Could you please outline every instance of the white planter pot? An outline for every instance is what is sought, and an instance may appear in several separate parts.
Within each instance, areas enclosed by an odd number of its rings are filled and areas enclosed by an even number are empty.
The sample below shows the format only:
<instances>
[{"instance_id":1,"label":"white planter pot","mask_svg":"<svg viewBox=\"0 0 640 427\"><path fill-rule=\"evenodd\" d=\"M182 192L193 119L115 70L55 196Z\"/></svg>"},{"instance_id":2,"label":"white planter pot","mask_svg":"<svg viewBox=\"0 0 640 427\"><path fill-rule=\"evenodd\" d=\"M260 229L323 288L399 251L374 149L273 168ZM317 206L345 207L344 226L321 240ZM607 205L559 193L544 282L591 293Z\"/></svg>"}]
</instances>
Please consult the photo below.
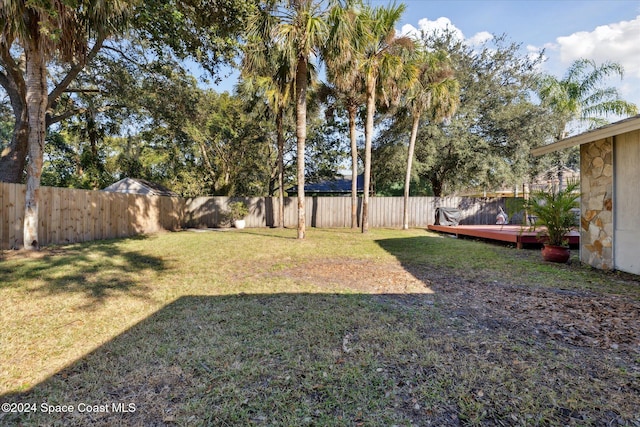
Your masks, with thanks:
<instances>
[{"instance_id":1,"label":"white planter pot","mask_svg":"<svg viewBox=\"0 0 640 427\"><path fill-rule=\"evenodd\" d=\"M244 229L246 225L246 223L244 219L239 219L241 220L235 220L234 223L234 227L237 229Z\"/></svg>"}]
</instances>

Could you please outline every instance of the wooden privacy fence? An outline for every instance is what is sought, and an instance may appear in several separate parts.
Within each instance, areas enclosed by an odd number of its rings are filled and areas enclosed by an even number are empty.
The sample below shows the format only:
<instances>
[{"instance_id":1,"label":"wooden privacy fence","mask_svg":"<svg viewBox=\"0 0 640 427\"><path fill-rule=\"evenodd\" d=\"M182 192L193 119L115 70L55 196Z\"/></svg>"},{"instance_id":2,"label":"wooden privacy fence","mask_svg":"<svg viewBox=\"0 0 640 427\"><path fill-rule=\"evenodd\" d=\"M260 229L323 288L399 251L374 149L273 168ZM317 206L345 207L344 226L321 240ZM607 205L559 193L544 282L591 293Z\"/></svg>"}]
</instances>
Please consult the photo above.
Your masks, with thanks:
<instances>
[{"instance_id":1,"label":"wooden privacy fence","mask_svg":"<svg viewBox=\"0 0 640 427\"><path fill-rule=\"evenodd\" d=\"M39 223L38 232L40 245L61 244L130 236L157 232L164 229L171 230L181 228L184 202L182 199L156 196L148 196L48 187L40 187ZM18 248L23 247L23 224L25 204L25 185L0 183L0 245L1 249Z\"/></svg>"},{"instance_id":2,"label":"wooden privacy fence","mask_svg":"<svg viewBox=\"0 0 640 427\"><path fill-rule=\"evenodd\" d=\"M238 198L212 197L183 198L139 195L47 187L40 187L39 235L40 245L62 244L154 233L163 230L177 230L185 228L202 228L227 226L225 215L229 202L242 199L249 207L250 213L246 219L247 227L270 227L277 223L278 199L269 197ZM434 223L436 207L449 207L458 208L462 211L461 224L494 224L499 206L506 206L503 199L468 198L458 197L437 198L433 197L412 197L409 201L409 226L414 227L424 227ZM23 223L25 200L25 185L0 183L0 250L23 247ZM307 197L306 202L307 226L322 228L351 227L351 197ZM403 201L402 197L371 197L369 211L369 224L371 228L384 227L402 227ZM284 200L284 222L286 227L297 227L297 198L291 197Z\"/></svg>"}]
</instances>

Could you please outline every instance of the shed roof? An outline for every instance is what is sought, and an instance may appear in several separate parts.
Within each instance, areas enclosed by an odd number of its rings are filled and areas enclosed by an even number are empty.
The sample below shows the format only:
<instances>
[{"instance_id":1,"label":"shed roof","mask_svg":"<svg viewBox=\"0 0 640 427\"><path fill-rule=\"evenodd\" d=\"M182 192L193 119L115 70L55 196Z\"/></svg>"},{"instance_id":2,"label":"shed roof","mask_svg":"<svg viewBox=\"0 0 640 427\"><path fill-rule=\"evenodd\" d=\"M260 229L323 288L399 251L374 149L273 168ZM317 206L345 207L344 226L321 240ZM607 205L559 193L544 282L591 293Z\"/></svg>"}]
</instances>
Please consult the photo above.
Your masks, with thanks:
<instances>
[{"instance_id":1,"label":"shed roof","mask_svg":"<svg viewBox=\"0 0 640 427\"><path fill-rule=\"evenodd\" d=\"M341 177L338 177L332 180L323 181L318 183L305 184L305 193L330 194L350 194L351 190L352 180L351 176L345 176ZM364 174L357 175L357 190L360 194L364 188ZM297 191L297 186L294 186L287 190L289 193Z\"/></svg>"},{"instance_id":2,"label":"shed roof","mask_svg":"<svg viewBox=\"0 0 640 427\"><path fill-rule=\"evenodd\" d=\"M175 197L179 197L179 195L161 184L151 182L143 179L129 178L125 178L114 183L103 189L103 191L133 194L140 194L164 196Z\"/></svg>"},{"instance_id":3,"label":"shed roof","mask_svg":"<svg viewBox=\"0 0 640 427\"><path fill-rule=\"evenodd\" d=\"M617 135L633 131L640 129L640 114L596 129L595 129L561 140L557 142L530 150L534 156L539 156L563 149L611 137Z\"/></svg>"}]
</instances>

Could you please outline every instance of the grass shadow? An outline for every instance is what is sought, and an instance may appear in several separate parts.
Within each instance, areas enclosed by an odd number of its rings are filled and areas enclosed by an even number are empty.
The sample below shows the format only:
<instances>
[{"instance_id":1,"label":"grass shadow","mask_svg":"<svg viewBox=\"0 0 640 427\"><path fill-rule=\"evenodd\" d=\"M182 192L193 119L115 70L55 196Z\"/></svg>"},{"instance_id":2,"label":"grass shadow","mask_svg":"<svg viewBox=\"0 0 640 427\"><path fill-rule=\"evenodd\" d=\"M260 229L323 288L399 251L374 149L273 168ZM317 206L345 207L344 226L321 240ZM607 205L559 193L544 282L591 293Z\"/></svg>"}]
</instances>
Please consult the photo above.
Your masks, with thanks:
<instances>
[{"instance_id":1,"label":"grass shadow","mask_svg":"<svg viewBox=\"0 0 640 427\"><path fill-rule=\"evenodd\" d=\"M69 294L84 297L85 304L82 308L90 308L106 302L110 297L126 293L144 299L149 291L146 286L140 284L139 277L151 273L155 274L166 270L165 262L162 258L122 248L122 240L106 240L68 246L61 248L48 248L36 253L28 253L10 254L5 261L0 261L0 275L3 279L0 285L0 289L19 289L32 294L45 296ZM134 240L144 239L137 236Z\"/></svg>"},{"instance_id":2,"label":"grass shadow","mask_svg":"<svg viewBox=\"0 0 640 427\"><path fill-rule=\"evenodd\" d=\"M592 372L576 360L572 350L550 344L545 347L522 339L505 339L503 332L472 330L442 316L430 295L246 294L230 296L183 296L26 392L2 395L0 403L36 402L36 411L20 413L0 412L0 425L357 425L450 425L491 423L540 425L561 423L626 421L640 409L640 399L633 389L633 372L621 372L621 361L604 354L600 356L601 371ZM608 387L610 374L615 376L614 387ZM422 302L407 306L405 300Z\"/></svg>"}]
</instances>

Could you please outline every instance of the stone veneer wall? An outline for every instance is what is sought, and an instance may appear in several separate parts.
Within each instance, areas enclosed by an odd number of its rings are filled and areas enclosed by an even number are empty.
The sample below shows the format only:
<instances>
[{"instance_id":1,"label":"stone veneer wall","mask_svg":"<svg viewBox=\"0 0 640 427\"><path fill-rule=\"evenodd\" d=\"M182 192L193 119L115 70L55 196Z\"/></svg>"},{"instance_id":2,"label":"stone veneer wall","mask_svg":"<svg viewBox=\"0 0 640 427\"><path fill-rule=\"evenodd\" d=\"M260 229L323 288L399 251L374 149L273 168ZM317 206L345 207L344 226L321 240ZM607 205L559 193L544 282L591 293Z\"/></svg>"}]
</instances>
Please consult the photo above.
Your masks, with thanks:
<instances>
[{"instance_id":1,"label":"stone veneer wall","mask_svg":"<svg viewBox=\"0 0 640 427\"><path fill-rule=\"evenodd\" d=\"M613 268L613 239L614 235L613 220L613 138L607 138L580 146L581 171L581 196L580 257L581 261L594 267L606 270Z\"/></svg>"}]
</instances>

